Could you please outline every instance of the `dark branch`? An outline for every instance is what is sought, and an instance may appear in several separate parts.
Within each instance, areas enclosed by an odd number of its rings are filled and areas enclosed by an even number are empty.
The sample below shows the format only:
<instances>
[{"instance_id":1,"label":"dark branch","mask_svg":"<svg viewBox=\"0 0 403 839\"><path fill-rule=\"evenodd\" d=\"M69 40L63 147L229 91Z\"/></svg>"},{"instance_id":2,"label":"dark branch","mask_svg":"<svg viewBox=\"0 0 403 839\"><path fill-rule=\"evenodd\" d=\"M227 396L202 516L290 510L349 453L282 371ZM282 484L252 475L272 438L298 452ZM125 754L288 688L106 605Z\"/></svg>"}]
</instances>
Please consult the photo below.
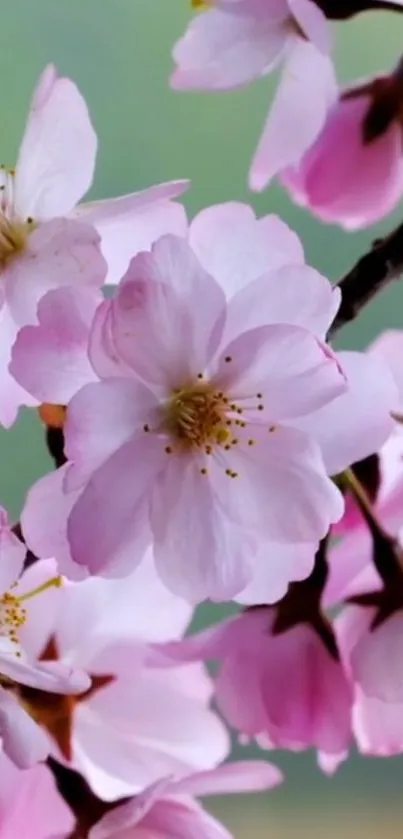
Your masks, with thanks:
<instances>
[{"instance_id":1,"label":"dark branch","mask_svg":"<svg viewBox=\"0 0 403 839\"><path fill-rule=\"evenodd\" d=\"M348 274L337 284L342 293L342 302L338 313L330 330L329 337L333 337L340 328L354 320L364 307L383 289L403 274L403 223L385 238L375 241L370 251L362 257Z\"/></svg>"},{"instance_id":2,"label":"dark branch","mask_svg":"<svg viewBox=\"0 0 403 839\"><path fill-rule=\"evenodd\" d=\"M402 6L392 0L316 0L317 5L320 7L328 19L335 20L346 20L360 13L367 11L373 11L377 10L386 11L403 12Z\"/></svg>"}]
</instances>

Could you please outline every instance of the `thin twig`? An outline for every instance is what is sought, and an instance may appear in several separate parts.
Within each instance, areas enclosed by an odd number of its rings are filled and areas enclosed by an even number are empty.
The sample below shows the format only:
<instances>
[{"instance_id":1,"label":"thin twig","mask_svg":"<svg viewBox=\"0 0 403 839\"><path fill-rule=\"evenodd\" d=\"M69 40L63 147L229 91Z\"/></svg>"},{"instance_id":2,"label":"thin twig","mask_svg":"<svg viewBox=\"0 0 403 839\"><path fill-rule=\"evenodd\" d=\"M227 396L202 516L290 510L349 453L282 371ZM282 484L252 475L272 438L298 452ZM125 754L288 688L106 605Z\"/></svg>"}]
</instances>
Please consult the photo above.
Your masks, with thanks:
<instances>
[{"instance_id":1,"label":"thin twig","mask_svg":"<svg viewBox=\"0 0 403 839\"><path fill-rule=\"evenodd\" d=\"M383 289L403 274L403 222L385 238L375 241L370 251L363 256L346 276L337 283L342 293L342 299L341 306L329 333L329 337L333 337L340 328L354 320L365 306Z\"/></svg>"}]
</instances>

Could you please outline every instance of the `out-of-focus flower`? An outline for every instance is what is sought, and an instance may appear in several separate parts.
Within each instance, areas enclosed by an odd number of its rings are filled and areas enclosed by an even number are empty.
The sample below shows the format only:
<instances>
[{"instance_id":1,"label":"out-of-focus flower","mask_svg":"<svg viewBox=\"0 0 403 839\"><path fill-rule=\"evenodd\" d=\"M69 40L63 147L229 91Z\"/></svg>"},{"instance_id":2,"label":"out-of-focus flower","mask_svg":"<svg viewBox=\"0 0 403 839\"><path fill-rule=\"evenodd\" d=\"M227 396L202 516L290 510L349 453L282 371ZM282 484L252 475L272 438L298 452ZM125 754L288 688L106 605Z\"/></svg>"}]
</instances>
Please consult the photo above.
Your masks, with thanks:
<instances>
[{"instance_id":1,"label":"out-of-focus flower","mask_svg":"<svg viewBox=\"0 0 403 839\"><path fill-rule=\"evenodd\" d=\"M182 641L162 646L161 652L175 661L214 660L219 661L219 669L215 679L215 695L218 706L230 725L242 735L254 739L263 748L280 748L298 751L313 747L318 750L320 763L326 771L333 771L348 751L351 738L351 718L352 692L336 650L330 650L313 626L303 622L281 632L276 630L277 608L256 607Z\"/></svg>"},{"instance_id":2,"label":"out-of-focus flower","mask_svg":"<svg viewBox=\"0 0 403 839\"><path fill-rule=\"evenodd\" d=\"M179 781L168 778L162 778L133 799L117 807L101 819L90 832L88 839L141 839L145 836L155 839L186 839L190 836L200 839L231 839L231 834L195 800L194 796L248 793L270 789L282 782L282 773L274 765L261 761L241 761L233 764L221 765L215 769L190 775Z\"/></svg>"},{"instance_id":3,"label":"out-of-focus flower","mask_svg":"<svg viewBox=\"0 0 403 839\"><path fill-rule=\"evenodd\" d=\"M202 6L203 12L192 20L185 34L177 43L173 52L176 67L171 78L172 87L179 89L227 90L245 85L269 72L284 59L284 72L250 170L250 186L257 191L263 189L275 173L286 166L298 162L322 128L328 107L335 95L336 88L332 64L328 55L331 43L329 26L320 8L310 0L215 0Z\"/></svg>"},{"instance_id":4,"label":"out-of-focus flower","mask_svg":"<svg viewBox=\"0 0 403 839\"><path fill-rule=\"evenodd\" d=\"M68 839L74 828L74 817L66 804L58 793L50 771L44 766L38 765L24 771L18 770L4 754L0 754L0 839Z\"/></svg>"},{"instance_id":5,"label":"out-of-focus flower","mask_svg":"<svg viewBox=\"0 0 403 839\"><path fill-rule=\"evenodd\" d=\"M375 223L393 210L403 193L403 66L401 62L396 70L390 76L378 77L345 90L330 109L326 122L321 132L299 162L281 173L281 180L296 201L309 209L323 221L339 223L347 229L355 229Z\"/></svg>"},{"instance_id":6,"label":"out-of-focus flower","mask_svg":"<svg viewBox=\"0 0 403 839\"><path fill-rule=\"evenodd\" d=\"M87 688L73 699L54 695L49 697L38 687L19 688L18 697L46 736L48 747L56 758L66 762L85 776L93 790L103 799L112 800L139 791L162 776L173 773L179 777L191 771L213 767L226 756L229 748L228 736L223 725L209 708L212 686L202 665L179 666L170 672L147 665L148 643L178 638L191 616L191 607L164 588L155 571L150 553L135 573L123 581L90 580L74 584L63 583L56 611L47 609L45 603L30 601L31 617L34 632L27 630L22 639L32 659L43 663L39 666L80 667L88 676ZM21 583L24 587L40 586L54 572L55 562L47 560L33 564L24 574Z\"/></svg>"},{"instance_id":7,"label":"out-of-focus flower","mask_svg":"<svg viewBox=\"0 0 403 839\"><path fill-rule=\"evenodd\" d=\"M48 750L46 740L16 700L23 688L41 690L45 696L60 694L70 695L84 691L89 687L89 679L82 670L72 668L69 663L40 663L30 653L29 645L24 644L25 635L36 636L37 622L31 611L31 604L36 600L40 601L39 611L47 604L51 615L58 593L60 578L50 575L41 585L21 590L20 579L26 552L24 546L8 527L6 513L2 509L0 519L0 736L5 753L19 766L24 767L46 756Z\"/></svg>"},{"instance_id":8,"label":"out-of-focus flower","mask_svg":"<svg viewBox=\"0 0 403 839\"><path fill-rule=\"evenodd\" d=\"M149 247L154 238L165 232L181 233L186 223L183 208L168 202L170 198L183 191L185 185L181 183L163 185L144 192L114 200L76 208L77 204L92 183L97 141L84 100L72 81L58 77L53 66L48 66L43 73L35 90L15 170L2 166L0 173L0 270L1 274L0 315L0 420L5 426L13 423L19 404L33 404L32 400L8 372L11 348L19 329L27 323L35 323L38 301L48 290L62 286L86 287L95 291L106 280L114 280L113 273L127 266L129 253ZM101 252L101 236L103 249L110 268L110 274Z\"/></svg>"}]
</instances>

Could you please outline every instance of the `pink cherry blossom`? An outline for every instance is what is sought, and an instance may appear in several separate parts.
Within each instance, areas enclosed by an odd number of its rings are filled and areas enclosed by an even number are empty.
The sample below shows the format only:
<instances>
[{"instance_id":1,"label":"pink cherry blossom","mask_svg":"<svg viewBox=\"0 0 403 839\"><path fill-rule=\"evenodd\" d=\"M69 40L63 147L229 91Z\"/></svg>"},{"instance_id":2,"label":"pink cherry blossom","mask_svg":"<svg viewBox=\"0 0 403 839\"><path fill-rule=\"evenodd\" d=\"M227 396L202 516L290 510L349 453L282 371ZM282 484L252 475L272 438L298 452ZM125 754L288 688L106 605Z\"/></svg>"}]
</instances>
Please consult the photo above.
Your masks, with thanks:
<instances>
[{"instance_id":1,"label":"pink cherry blossom","mask_svg":"<svg viewBox=\"0 0 403 839\"><path fill-rule=\"evenodd\" d=\"M204 659L219 660L219 670L215 679L215 696L219 708L231 726L244 737L254 738L262 748L280 748L298 751L313 747L318 749L321 766L330 772L345 756L351 740L351 691L341 664L310 625L301 623L279 634L273 630L277 612L275 608L261 607L248 611L182 641L162 646L161 652L175 660L189 661Z\"/></svg>"},{"instance_id":2,"label":"pink cherry blossom","mask_svg":"<svg viewBox=\"0 0 403 839\"><path fill-rule=\"evenodd\" d=\"M389 78L376 79L341 93L329 112L323 129L301 160L281 174L281 179L296 202L307 207L323 221L337 223L348 229L355 229L375 223L393 210L403 194L403 170L401 113L402 79L398 77L395 114L393 110L391 87L396 82L393 75ZM385 113L388 117L385 124Z\"/></svg>"},{"instance_id":3,"label":"pink cherry blossom","mask_svg":"<svg viewBox=\"0 0 403 839\"><path fill-rule=\"evenodd\" d=\"M392 429L391 410L396 404L396 388L384 365L358 353L345 356L350 390L346 389L335 358L302 329L324 337L338 307L339 295L324 278L303 263L302 249L295 235L274 215L257 220L249 207L230 203L205 210L196 217L189 230L190 251L185 242L167 238L154 247L153 256L142 255L134 261L113 302L102 303L96 314L90 341L91 370L85 357L83 321L71 294L56 292L40 306L40 325L23 330L14 350L12 372L36 397L53 403L72 396L83 382L97 375L102 380L81 391L70 406L66 428L67 452L72 463L61 474L48 476L30 491L22 520L29 546L40 556L57 555L63 572L75 579L92 555L91 571L111 575L126 573L140 556L153 533L159 570L167 584L194 600L209 596L219 599L239 593L254 580L262 584L257 548L258 508L238 503L237 483L224 470L239 471L229 462L220 468L210 443L195 457L196 451L166 458L176 429L165 435L160 416L169 406L169 394L182 379L194 376L197 399L213 377L222 382L221 392L232 386L227 374L236 366L225 360L227 347L241 334L259 341L266 337L276 355L276 378L279 374L277 355L281 344L284 359L289 335L304 337L333 378L340 395L292 407L283 402L282 410L294 413L273 436L273 452L286 437L287 456L291 453L289 441L297 429L304 434L293 440L317 440L330 475L379 448ZM284 562L267 568L265 588L268 603L284 595L288 582L310 572L319 533L328 528L328 517L319 530L301 531L294 516L295 533L289 532L289 515L280 533L281 516L268 517L267 478L261 499L262 525L259 542L272 542L263 549L264 556L282 554ZM106 481L108 512L103 521L109 536L84 505L90 504L96 474L97 485L106 469L128 466L127 446L141 450L143 466L149 470L151 518L147 510L147 488L139 479L135 497L132 467L111 497L109 476ZM238 460L258 478L255 468L263 465L260 446L249 445L274 418L275 408L249 411L249 395L243 420L235 413L236 439L247 440L238 451L224 439L218 457ZM250 388L246 377L267 376L270 369L267 359L264 367L244 372L235 388ZM187 526L192 528L192 539L183 538L183 557L178 549L185 503ZM191 309L201 287L206 309L203 320L196 302L197 324ZM325 498L336 502L335 492L325 480L326 494L319 493L322 510ZM184 491L174 506L170 488L179 480ZM244 428L245 416L255 431L252 437ZM199 492L193 513L188 499ZM200 529L200 509L209 525ZM186 359L183 352L185 339L191 342ZM277 500L279 484L271 466ZM279 384L270 383L273 401ZM59 365L63 336L64 368ZM85 515L85 529L78 524L80 515ZM84 546L84 538L91 540L91 552ZM70 516L70 534L67 540L66 520ZM296 540L301 544L297 554L292 548ZM92 543L91 520L97 532ZM165 325L162 335L159 321L163 316ZM48 514L49 503L54 510L51 521ZM210 570L204 557L212 557ZM118 526L112 517L124 518ZM185 298L175 303L178 292ZM158 436L152 432L157 420ZM69 547L73 547L74 570ZM138 461L134 472L140 477Z\"/></svg>"},{"instance_id":4,"label":"pink cherry blossom","mask_svg":"<svg viewBox=\"0 0 403 839\"><path fill-rule=\"evenodd\" d=\"M244 792L255 792L270 789L281 783L282 774L274 765L261 761L240 761L236 763L222 765L213 770L196 773L178 781L169 778L161 779L133 799L117 807L101 819L90 832L88 839L140 839L145 835L157 839L186 839L190 836L194 836L198 839L231 839L230 834L215 818L209 815L192 797L220 794L236 794Z\"/></svg>"},{"instance_id":5,"label":"pink cherry blossom","mask_svg":"<svg viewBox=\"0 0 403 839\"><path fill-rule=\"evenodd\" d=\"M177 66L171 77L172 87L179 89L227 90L245 85L268 73L284 60L283 75L253 161L250 173L250 187L257 190L263 189L278 170L298 161L322 128L328 107L335 95L335 84L332 64L327 54L330 50L330 31L324 15L317 5L309 0L217 0L206 11L194 17L185 34L174 47L173 56Z\"/></svg>"},{"instance_id":6,"label":"pink cherry blossom","mask_svg":"<svg viewBox=\"0 0 403 839\"><path fill-rule=\"evenodd\" d=\"M403 626L403 609L396 612L374 629L373 622L376 613L376 609L351 606L342 611L336 622L336 629L345 666L354 690L353 723L354 733L360 751L366 754L385 756L403 753L403 674L401 660L401 653Z\"/></svg>"},{"instance_id":7,"label":"pink cherry blossom","mask_svg":"<svg viewBox=\"0 0 403 839\"><path fill-rule=\"evenodd\" d=\"M69 538L73 560L97 573L118 573L139 561L138 545L143 546L147 527L151 527L159 573L172 589L195 601L210 596L222 599L238 592L249 582L257 539L285 542L318 540L342 511L339 493L325 475L319 447L308 434L292 427L294 418L316 410L346 390L345 379L332 352L303 327L271 322L242 333L233 312L217 282L203 270L186 241L166 236L155 245L152 252L135 258L114 300L105 306L101 323L92 346L92 363L100 377L105 370L107 378L82 388L69 405L66 424L66 452L71 463L65 478L65 492L83 488L69 518ZM104 337L108 330L124 366L114 378L109 377L115 351ZM270 391L270 405L264 398Z\"/></svg>"},{"instance_id":8,"label":"pink cherry blossom","mask_svg":"<svg viewBox=\"0 0 403 839\"><path fill-rule=\"evenodd\" d=\"M77 203L88 189L93 179L97 142L85 102L75 85L69 79L58 77L53 66L48 66L43 73L35 90L15 170L2 167L0 174L1 199L0 206L0 258L2 277L0 320L2 340L0 346L0 421L7 426L13 423L19 404L36 404L8 372L11 349L20 327L35 322L38 302L48 290L65 286L77 286L95 290L118 269L124 270L136 248L148 248L155 237L166 231L182 232L185 224L184 211L179 205L170 204L169 199L185 189L185 183L168 184L116 200L76 208ZM103 250L110 263L111 274L107 276L107 265L101 253L101 236Z\"/></svg>"},{"instance_id":9,"label":"pink cherry blossom","mask_svg":"<svg viewBox=\"0 0 403 839\"><path fill-rule=\"evenodd\" d=\"M74 817L57 791L51 774L47 767L38 765L26 771L20 771L9 761L5 755L0 754L0 774L1 778L0 793L0 839L49 839L67 839L74 827Z\"/></svg>"},{"instance_id":10,"label":"pink cherry blossom","mask_svg":"<svg viewBox=\"0 0 403 839\"><path fill-rule=\"evenodd\" d=\"M22 686L56 694L75 694L86 690L90 683L84 671L72 668L70 663L44 663L38 662L22 639L22 635L34 636L36 631L35 622L28 606L36 599L42 601L39 610L43 609L47 598L50 615L55 607L57 598L58 578L49 576L43 585L21 590L20 577L26 553L24 546L8 527L6 515L2 510L0 529L0 734L5 753L19 766L24 767L44 758L49 751L44 736L15 699Z\"/></svg>"},{"instance_id":11,"label":"pink cherry blossom","mask_svg":"<svg viewBox=\"0 0 403 839\"><path fill-rule=\"evenodd\" d=\"M32 659L55 662L52 666L78 667L87 673L89 688L68 703L55 697L52 706L47 706L40 690L19 692L46 737L48 748L57 759L67 763L83 774L96 794L108 801L139 791L162 776L174 773L179 777L189 772L213 767L227 755L229 748L228 735L223 725L209 708L212 686L204 668L196 663L165 671L148 664L149 643L179 638L191 616L191 607L164 588L155 571L150 552L136 571L124 581L93 579L73 584L64 583L60 590L57 611L48 608L37 598L29 600L33 632L21 630L22 640ZM24 575L21 584L30 589L54 573L55 563L51 560L34 563Z\"/></svg>"}]
</instances>

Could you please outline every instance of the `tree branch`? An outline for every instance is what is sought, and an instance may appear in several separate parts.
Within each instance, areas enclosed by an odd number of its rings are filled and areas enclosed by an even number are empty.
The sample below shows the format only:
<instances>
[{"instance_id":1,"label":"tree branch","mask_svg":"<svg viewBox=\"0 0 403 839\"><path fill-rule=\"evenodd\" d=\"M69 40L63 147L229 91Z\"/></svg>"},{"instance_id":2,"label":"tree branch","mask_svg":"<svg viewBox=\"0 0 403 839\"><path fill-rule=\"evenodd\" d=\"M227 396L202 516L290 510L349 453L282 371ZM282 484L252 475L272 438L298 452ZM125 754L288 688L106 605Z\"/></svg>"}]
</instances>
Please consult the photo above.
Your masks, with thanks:
<instances>
[{"instance_id":1,"label":"tree branch","mask_svg":"<svg viewBox=\"0 0 403 839\"><path fill-rule=\"evenodd\" d=\"M384 288L403 274L403 222L386 237L375 241L370 251L362 257L347 275L337 283L342 293L342 300L341 305L329 333L329 337L333 337L340 328L354 320L365 306Z\"/></svg>"}]
</instances>

